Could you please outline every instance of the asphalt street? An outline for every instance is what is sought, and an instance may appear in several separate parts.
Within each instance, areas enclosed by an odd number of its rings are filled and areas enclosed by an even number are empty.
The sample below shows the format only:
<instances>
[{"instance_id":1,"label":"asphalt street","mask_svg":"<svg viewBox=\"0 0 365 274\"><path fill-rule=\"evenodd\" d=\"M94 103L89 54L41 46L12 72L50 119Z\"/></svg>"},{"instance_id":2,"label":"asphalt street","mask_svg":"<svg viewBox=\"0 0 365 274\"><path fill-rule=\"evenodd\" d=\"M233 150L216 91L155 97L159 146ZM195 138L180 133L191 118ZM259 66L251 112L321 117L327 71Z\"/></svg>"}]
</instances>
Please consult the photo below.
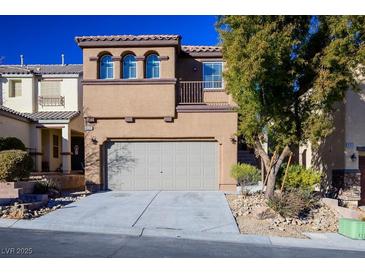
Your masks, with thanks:
<instances>
[{"instance_id":1,"label":"asphalt street","mask_svg":"<svg viewBox=\"0 0 365 274\"><path fill-rule=\"evenodd\" d=\"M319 249L271 246L256 244L245 244L221 242L180 239L163 237L142 237L122 235L66 232L31 230L8 228L0 228L0 257L14 258L26 258L30 257L39 258L83 258L90 257L103 258L107 257L126 258L238 258L260 258L275 257L288 258L292 257L299 258L321 258L328 257L345 258L350 257L365 258L365 252Z\"/></svg>"}]
</instances>

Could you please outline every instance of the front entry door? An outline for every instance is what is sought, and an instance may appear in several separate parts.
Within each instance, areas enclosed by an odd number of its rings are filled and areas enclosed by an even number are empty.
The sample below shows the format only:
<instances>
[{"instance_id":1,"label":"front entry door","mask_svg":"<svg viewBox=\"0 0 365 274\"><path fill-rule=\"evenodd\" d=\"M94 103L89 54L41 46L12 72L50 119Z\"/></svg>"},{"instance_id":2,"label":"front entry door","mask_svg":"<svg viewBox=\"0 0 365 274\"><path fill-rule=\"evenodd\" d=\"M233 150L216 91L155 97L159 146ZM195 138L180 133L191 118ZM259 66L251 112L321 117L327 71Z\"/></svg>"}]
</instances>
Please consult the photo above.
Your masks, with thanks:
<instances>
[{"instance_id":1,"label":"front entry door","mask_svg":"<svg viewBox=\"0 0 365 274\"><path fill-rule=\"evenodd\" d=\"M71 166L72 170L83 170L84 168L84 137L79 137L73 136L75 137L71 137L71 153L72 151L71 159Z\"/></svg>"},{"instance_id":2,"label":"front entry door","mask_svg":"<svg viewBox=\"0 0 365 274\"><path fill-rule=\"evenodd\" d=\"M365 205L365 156L360 156L359 159L359 169L361 173L361 198L360 205Z\"/></svg>"}]
</instances>

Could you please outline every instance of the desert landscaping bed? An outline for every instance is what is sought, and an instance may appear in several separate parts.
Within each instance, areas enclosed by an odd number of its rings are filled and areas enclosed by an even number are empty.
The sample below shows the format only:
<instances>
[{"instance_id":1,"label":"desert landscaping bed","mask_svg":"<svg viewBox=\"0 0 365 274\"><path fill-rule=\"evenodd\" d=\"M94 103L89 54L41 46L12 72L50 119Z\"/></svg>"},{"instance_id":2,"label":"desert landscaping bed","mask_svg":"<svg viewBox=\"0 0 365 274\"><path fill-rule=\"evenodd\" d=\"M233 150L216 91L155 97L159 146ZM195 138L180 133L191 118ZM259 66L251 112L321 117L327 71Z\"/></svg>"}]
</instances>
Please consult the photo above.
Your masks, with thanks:
<instances>
[{"instance_id":1,"label":"desert landscaping bed","mask_svg":"<svg viewBox=\"0 0 365 274\"><path fill-rule=\"evenodd\" d=\"M37 195L29 195L27 198L19 199L6 206L0 206L0 218L17 219L33 219L39 217L56 210L60 209L69 204L77 201L87 196L89 194L86 192L75 192L73 193L63 193L59 197L49 198L48 199L48 195L39 195L37 198ZM41 198L39 201L39 196L46 196Z\"/></svg>"},{"instance_id":2,"label":"desert landscaping bed","mask_svg":"<svg viewBox=\"0 0 365 274\"><path fill-rule=\"evenodd\" d=\"M318 205L310 211L308 215L300 218L284 218L268 207L262 194L243 195L227 194L226 197L233 215L235 218L241 234L253 234L271 236L291 237L302 238L308 238L302 233L311 232L337 232L338 226L338 214L322 202L318 202Z\"/></svg>"}]
</instances>

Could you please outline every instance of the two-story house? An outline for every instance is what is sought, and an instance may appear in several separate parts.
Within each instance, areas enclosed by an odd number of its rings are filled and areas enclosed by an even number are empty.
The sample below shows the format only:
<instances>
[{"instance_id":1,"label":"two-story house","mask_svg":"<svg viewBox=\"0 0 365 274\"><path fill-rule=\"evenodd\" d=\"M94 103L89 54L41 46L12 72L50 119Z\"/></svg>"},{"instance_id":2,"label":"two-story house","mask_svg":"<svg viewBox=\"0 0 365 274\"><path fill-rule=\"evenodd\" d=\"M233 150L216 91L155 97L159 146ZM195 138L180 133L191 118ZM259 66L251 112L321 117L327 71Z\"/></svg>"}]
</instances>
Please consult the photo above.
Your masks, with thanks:
<instances>
[{"instance_id":1,"label":"two-story house","mask_svg":"<svg viewBox=\"0 0 365 274\"><path fill-rule=\"evenodd\" d=\"M35 164L35 171L61 171L68 173L73 170L83 170L84 154L83 156L84 146L83 135L84 127L82 115L82 88L81 84L82 74L82 65L61 64L57 65L0 65L0 137L7 137L12 136L21 139L33 156Z\"/></svg>"},{"instance_id":2,"label":"two-story house","mask_svg":"<svg viewBox=\"0 0 365 274\"><path fill-rule=\"evenodd\" d=\"M235 135L237 128L237 117L231 97L226 92L223 77L224 64L220 47L210 46L182 46L180 35L117 35L115 36L90 36L76 37L76 41L83 51L83 86L84 116L86 121L85 136L85 175L86 183L95 189L128 190L213 190L236 191L236 182L230 175L230 167L237 162L237 140Z\"/></svg>"}]
</instances>

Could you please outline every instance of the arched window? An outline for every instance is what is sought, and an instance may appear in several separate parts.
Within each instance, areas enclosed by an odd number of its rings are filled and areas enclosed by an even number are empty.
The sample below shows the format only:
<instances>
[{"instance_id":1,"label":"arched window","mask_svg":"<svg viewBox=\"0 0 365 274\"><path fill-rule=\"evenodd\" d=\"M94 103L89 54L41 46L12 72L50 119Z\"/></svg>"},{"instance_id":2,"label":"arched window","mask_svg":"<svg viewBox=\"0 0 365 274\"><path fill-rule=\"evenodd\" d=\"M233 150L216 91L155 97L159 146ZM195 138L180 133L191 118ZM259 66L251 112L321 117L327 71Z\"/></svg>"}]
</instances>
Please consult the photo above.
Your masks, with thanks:
<instances>
[{"instance_id":1,"label":"arched window","mask_svg":"<svg viewBox=\"0 0 365 274\"><path fill-rule=\"evenodd\" d=\"M130 54L127 54L123 59L123 79L135 79L136 77L136 59L134 55Z\"/></svg>"},{"instance_id":2,"label":"arched window","mask_svg":"<svg viewBox=\"0 0 365 274\"><path fill-rule=\"evenodd\" d=\"M147 56L146 61L146 78L160 78L160 60L158 55L156 54L151 54Z\"/></svg>"},{"instance_id":3,"label":"arched window","mask_svg":"<svg viewBox=\"0 0 365 274\"><path fill-rule=\"evenodd\" d=\"M99 67L99 78L102 79L113 79L114 77L113 72L114 74L114 67L111 55L103 55L105 56L101 57Z\"/></svg>"}]
</instances>

